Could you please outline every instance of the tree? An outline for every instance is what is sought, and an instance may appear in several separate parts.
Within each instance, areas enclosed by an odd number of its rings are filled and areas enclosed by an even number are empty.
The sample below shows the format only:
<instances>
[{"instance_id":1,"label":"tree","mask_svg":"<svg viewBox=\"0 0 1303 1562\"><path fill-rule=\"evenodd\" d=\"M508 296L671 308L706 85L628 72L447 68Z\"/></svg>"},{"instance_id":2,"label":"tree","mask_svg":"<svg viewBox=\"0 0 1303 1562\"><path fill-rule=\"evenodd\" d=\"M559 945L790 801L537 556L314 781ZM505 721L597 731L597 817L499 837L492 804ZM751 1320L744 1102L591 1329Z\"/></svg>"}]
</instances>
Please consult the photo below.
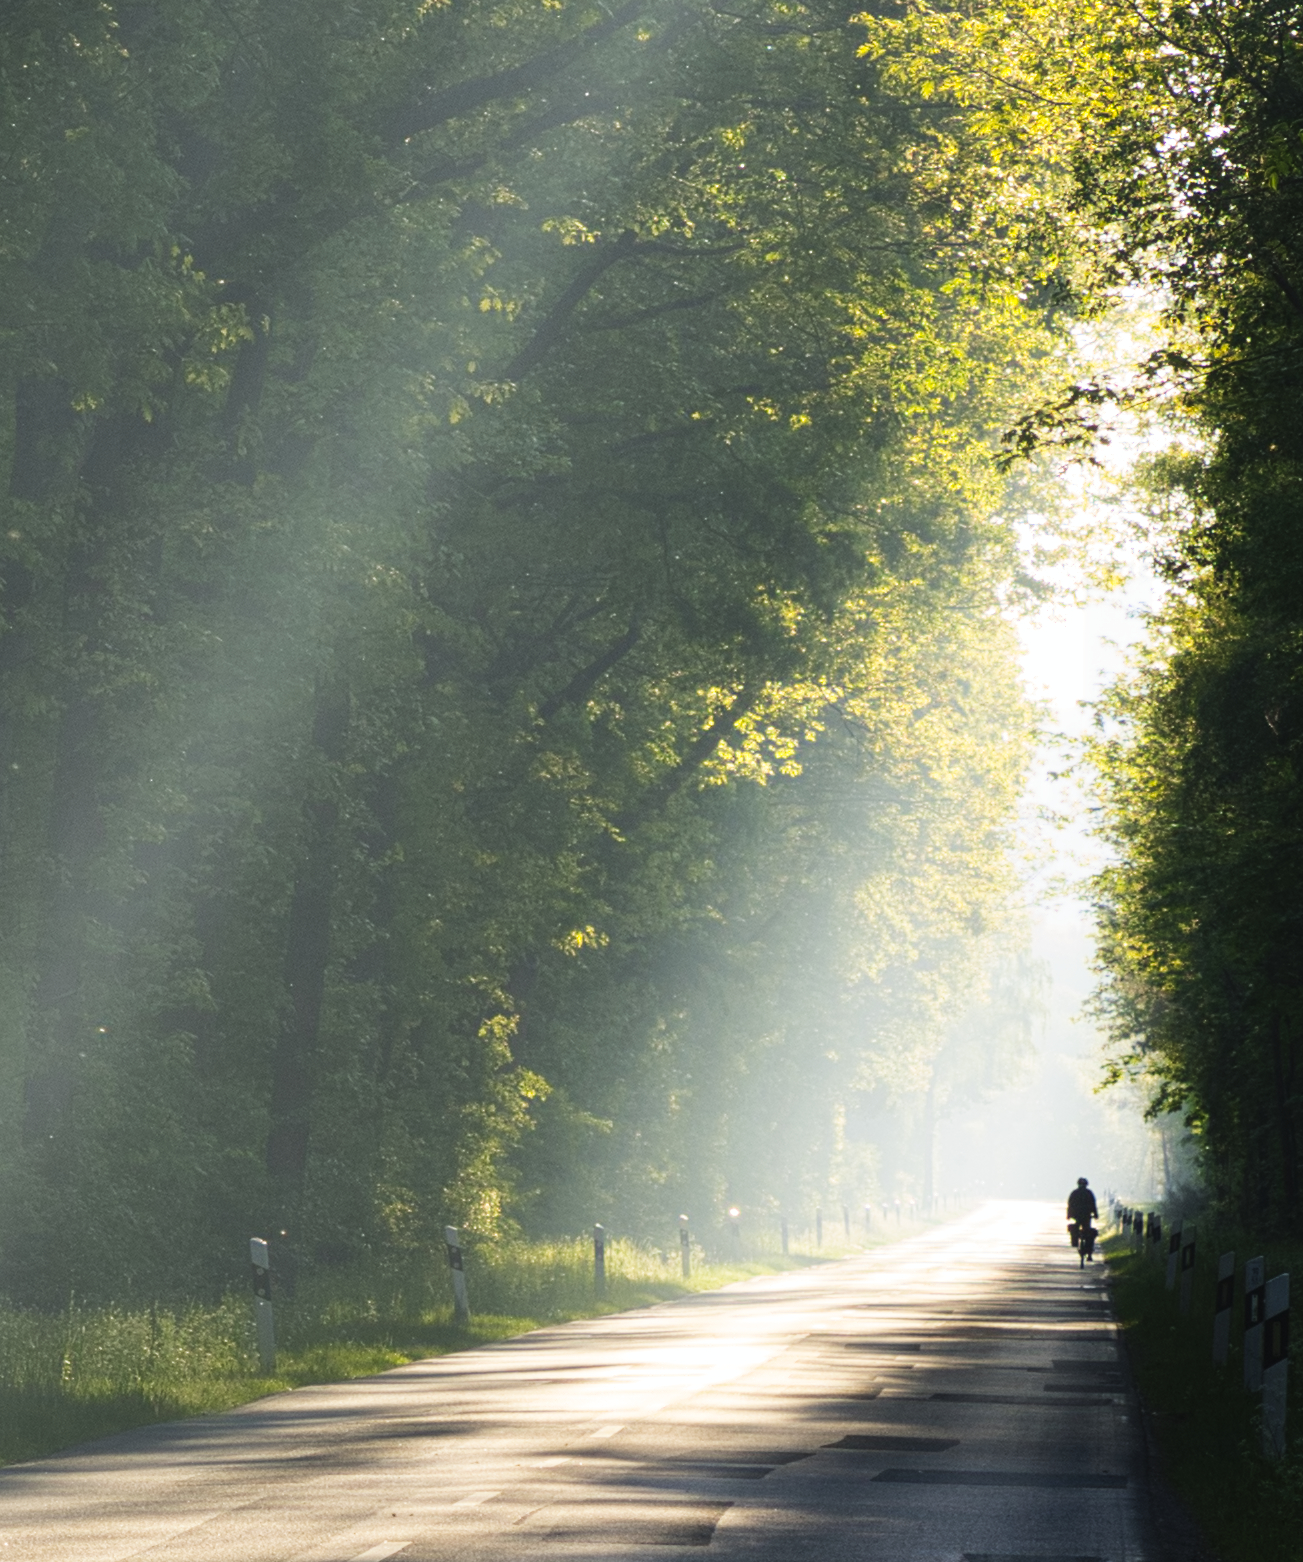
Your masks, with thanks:
<instances>
[{"instance_id":1,"label":"tree","mask_svg":"<svg viewBox=\"0 0 1303 1562\"><path fill-rule=\"evenodd\" d=\"M1092 756L1099 773L1105 832L1117 861L1098 878L1100 1009L1117 1041L1115 1075L1137 1074L1153 1087L1152 1111L1181 1110L1204 1144L1211 1186L1245 1216L1294 1227L1298 1224L1299 1161L1294 1078L1298 1062L1296 688L1299 679L1298 374L1301 317L1299 124L1303 82L1295 14L1265 5L1119 6L1110 1L1066 12L1037 4L998 11L923 11L901 25L911 43L900 68L917 81L928 71L951 97L980 109L1011 157L1035 138L1058 173L1066 207L1103 231L1099 270L1159 291L1165 301L1168 344L1140 367L1132 385L1075 385L1023 425L1023 447L1093 438L1100 408L1121 400L1160 406L1194 450L1150 463L1146 480L1161 516L1155 551L1172 589L1136 669L1104 703Z\"/></svg>"},{"instance_id":2,"label":"tree","mask_svg":"<svg viewBox=\"0 0 1303 1562\"><path fill-rule=\"evenodd\" d=\"M221 1284L251 1219L276 1225L324 1260L425 1238L447 1217L490 1229L511 1206L513 1149L555 1082L575 1132L681 1099L688 1074L726 1065L706 1025L660 1045L689 988L701 1010L711 950L740 970L756 957L711 938L723 898L765 894L741 847L810 880L820 772L876 798L871 859L914 888L944 850L967 879L924 943L962 962L962 910L984 904L1016 765L976 756L1003 701L1013 755L1022 719L992 619L1018 571L992 448L1043 377L1058 328L1045 226L1001 227L989 203L1002 178L955 106L893 89L837 13L810 7L422 5L95 5L13 7L3 23L7 137L0 390L10 482L4 544L5 902L4 1170L22 1190L0 1235L5 1284L27 1298L128 1291L137 1281L115 1254L166 1226L183 1290ZM619 1058L589 1099L578 1088L602 1008L628 1010ZM749 1059L790 997L769 993L731 1031ZM660 1161L683 1168L718 1125L733 1083ZM897 772L936 830L873 790ZM954 773L930 777L918 732L954 750Z\"/></svg>"}]
</instances>

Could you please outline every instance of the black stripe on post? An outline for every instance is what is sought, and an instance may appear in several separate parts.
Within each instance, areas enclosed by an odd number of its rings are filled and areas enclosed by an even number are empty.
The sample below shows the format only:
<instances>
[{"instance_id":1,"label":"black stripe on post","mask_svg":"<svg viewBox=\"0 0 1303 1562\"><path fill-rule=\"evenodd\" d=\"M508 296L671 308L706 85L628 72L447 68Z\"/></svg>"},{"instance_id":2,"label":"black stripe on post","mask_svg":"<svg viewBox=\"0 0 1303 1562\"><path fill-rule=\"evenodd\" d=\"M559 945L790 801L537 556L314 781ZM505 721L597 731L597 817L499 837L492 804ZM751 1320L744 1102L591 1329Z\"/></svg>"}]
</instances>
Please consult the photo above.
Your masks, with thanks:
<instances>
[{"instance_id":1,"label":"black stripe on post","mask_svg":"<svg viewBox=\"0 0 1303 1562\"><path fill-rule=\"evenodd\" d=\"M1284 1310L1264 1320L1262 1355L1262 1364L1265 1371L1288 1359L1289 1351L1289 1309Z\"/></svg>"},{"instance_id":2,"label":"black stripe on post","mask_svg":"<svg viewBox=\"0 0 1303 1562\"><path fill-rule=\"evenodd\" d=\"M256 1257L251 1258L251 1272L254 1297L268 1301L272 1300L269 1245L262 1239L253 1239L250 1243L251 1256L255 1254L266 1259L266 1264L259 1263Z\"/></svg>"}]
</instances>

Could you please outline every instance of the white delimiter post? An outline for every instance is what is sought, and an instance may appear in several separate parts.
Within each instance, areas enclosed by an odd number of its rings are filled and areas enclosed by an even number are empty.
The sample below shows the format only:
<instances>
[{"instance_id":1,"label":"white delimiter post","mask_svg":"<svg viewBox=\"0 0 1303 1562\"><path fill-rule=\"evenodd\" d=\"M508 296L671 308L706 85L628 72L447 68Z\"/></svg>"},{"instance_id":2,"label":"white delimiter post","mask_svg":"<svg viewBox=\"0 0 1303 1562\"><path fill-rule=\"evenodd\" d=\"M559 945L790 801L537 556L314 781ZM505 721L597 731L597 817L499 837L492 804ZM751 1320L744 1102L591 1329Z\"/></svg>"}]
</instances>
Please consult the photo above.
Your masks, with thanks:
<instances>
[{"instance_id":1,"label":"white delimiter post","mask_svg":"<svg viewBox=\"0 0 1303 1562\"><path fill-rule=\"evenodd\" d=\"M446 1226L444 1232L454 1297L454 1320L463 1326L470 1323L470 1315L462 1251L457 1228Z\"/></svg>"},{"instance_id":2,"label":"white delimiter post","mask_svg":"<svg viewBox=\"0 0 1303 1562\"><path fill-rule=\"evenodd\" d=\"M1281 1458L1285 1451L1286 1407L1289 1343L1289 1277L1287 1273L1272 1278L1265 1286L1265 1313L1262 1334L1263 1450L1269 1458Z\"/></svg>"},{"instance_id":3,"label":"white delimiter post","mask_svg":"<svg viewBox=\"0 0 1303 1562\"><path fill-rule=\"evenodd\" d=\"M1234 1304L1234 1279L1235 1255L1233 1251L1220 1255L1216 1289L1213 1339L1213 1360L1216 1365L1224 1365L1228 1357L1231 1321Z\"/></svg>"},{"instance_id":4,"label":"white delimiter post","mask_svg":"<svg viewBox=\"0 0 1303 1562\"><path fill-rule=\"evenodd\" d=\"M260 1369L265 1376L275 1371L276 1352L273 1307L271 1296L271 1267L268 1243L265 1239L251 1238L249 1243L253 1277L256 1336Z\"/></svg>"},{"instance_id":5,"label":"white delimiter post","mask_svg":"<svg viewBox=\"0 0 1303 1562\"><path fill-rule=\"evenodd\" d=\"M1181 1243L1181 1227L1179 1223L1173 1227L1168 1240L1168 1253L1166 1269L1165 1288L1169 1291L1175 1290L1180 1257Z\"/></svg>"},{"instance_id":6,"label":"white delimiter post","mask_svg":"<svg viewBox=\"0 0 1303 1562\"><path fill-rule=\"evenodd\" d=\"M1243 1359L1243 1387L1250 1392L1259 1392L1262 1386L1262 1342L1265 1293L1265 1257L1259 1256L1248 1261L1245 1270Z\"/></svg>"}]
</instances>

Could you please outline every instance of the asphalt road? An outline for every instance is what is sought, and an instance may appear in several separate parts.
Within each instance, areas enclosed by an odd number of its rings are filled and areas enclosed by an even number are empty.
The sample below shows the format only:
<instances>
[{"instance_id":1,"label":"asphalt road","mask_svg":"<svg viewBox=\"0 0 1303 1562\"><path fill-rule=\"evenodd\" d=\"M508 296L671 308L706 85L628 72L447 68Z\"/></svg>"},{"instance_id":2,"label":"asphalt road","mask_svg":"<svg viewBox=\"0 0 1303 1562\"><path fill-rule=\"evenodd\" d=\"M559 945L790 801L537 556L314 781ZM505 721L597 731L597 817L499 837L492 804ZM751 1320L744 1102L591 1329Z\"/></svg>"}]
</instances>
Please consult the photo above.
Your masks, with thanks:
<instances>
[{"instance_id":1,"label":"asphalt road","mask_svg":"<svg viewBox=\"0 0 1303 1562\"><path fill-rule=\"evenodd\" d=\"M714 1562L1085 1562L1134 1562L1147 1554L1141 1444L1098 1267L1079 1270L1056 1205L998 1204L873 1254L633 1313L555 1328L344 1385L305 1389L221 1415L119 1436L57 1457L0 1471L0 1560L202 1562L558 1562L570 1558L665 1562L680 1547Z\"/></svg>"}]
</instances>

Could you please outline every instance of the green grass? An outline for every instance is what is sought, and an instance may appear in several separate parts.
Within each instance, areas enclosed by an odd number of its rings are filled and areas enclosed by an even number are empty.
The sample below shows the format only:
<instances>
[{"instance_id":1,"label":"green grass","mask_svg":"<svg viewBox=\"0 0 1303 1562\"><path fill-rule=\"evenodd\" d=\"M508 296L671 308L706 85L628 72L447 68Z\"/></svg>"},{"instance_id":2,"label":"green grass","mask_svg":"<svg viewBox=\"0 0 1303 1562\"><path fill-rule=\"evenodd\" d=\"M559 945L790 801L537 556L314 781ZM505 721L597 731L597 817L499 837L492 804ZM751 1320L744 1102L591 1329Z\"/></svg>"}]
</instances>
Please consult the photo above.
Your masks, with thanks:
<instances>
[{"instance_id":1,"label":"green grass","mask_svg":"<svg viewBox=\"0 0 1303 1562\"><path fill-rule=\"evenodd\" d=\"M0 1306L0 1464L31 1459L121 1430L227 1409L268 1394L377 1373L408 1362L518 1335L543 1324L627 1310L865 1250L866 1244L841 1244L840 1238L815 1253L807 1249L783 1257L775 1244L730 1259L693 1250L693 1276L682 1279L679 1254L622 1239L607 1243L607 1294L594 1297L591 1242L587 1238L547 1242L467 1242L466 1263L473 1320L465 1329L452 1321L447 1267L440 1254L414 1254L399 1263L312 1272L302 1278L293 1299L276 1298L278 1350L275 1376L258 1374L250 1297L232 1294L216 1305L136 1310L71 1306L57 1316ZM909 1222L873 1237L874 1248L925 1228Z\"/></svg>"},{"instance_id":2,"label":"green grass","mask_svg":"<svg viewBox=\"0 0 1303 1562\"><path fill-rule=\"evenodd\" d=\"M1303 1529L1303 1398L1292 1361L1288 1417L1293 1434L1286 1458L1275 1463L1262 1456L1258 1397L1243 1392L1240 1346L1240 1293L1244 1260L1252 1254L1244 1235L1207 1231L1200 1225L1200 1250L1189 1317L1180 1317L1177 1294L1165 1290L1165 1262L1132 1254L1120 1237L1105 1242L1116 1309L1122 1323L1136 1380L1155 1437L1163 1476L1192 1512L1214 1550L1227 1562L1299 1562ZM1230 1360L1225 1368L1214 1368L1211 1357L1213 1298L1218 1252L1235 1249L1237 1293ZM1291 1268L1296 1275L1303 1269L1303 1250L1279 1246L1266 1249L1268 1276ZM1259 1242L1252 1253L1265 1251Z\"/></svg>"}]
</instances>

